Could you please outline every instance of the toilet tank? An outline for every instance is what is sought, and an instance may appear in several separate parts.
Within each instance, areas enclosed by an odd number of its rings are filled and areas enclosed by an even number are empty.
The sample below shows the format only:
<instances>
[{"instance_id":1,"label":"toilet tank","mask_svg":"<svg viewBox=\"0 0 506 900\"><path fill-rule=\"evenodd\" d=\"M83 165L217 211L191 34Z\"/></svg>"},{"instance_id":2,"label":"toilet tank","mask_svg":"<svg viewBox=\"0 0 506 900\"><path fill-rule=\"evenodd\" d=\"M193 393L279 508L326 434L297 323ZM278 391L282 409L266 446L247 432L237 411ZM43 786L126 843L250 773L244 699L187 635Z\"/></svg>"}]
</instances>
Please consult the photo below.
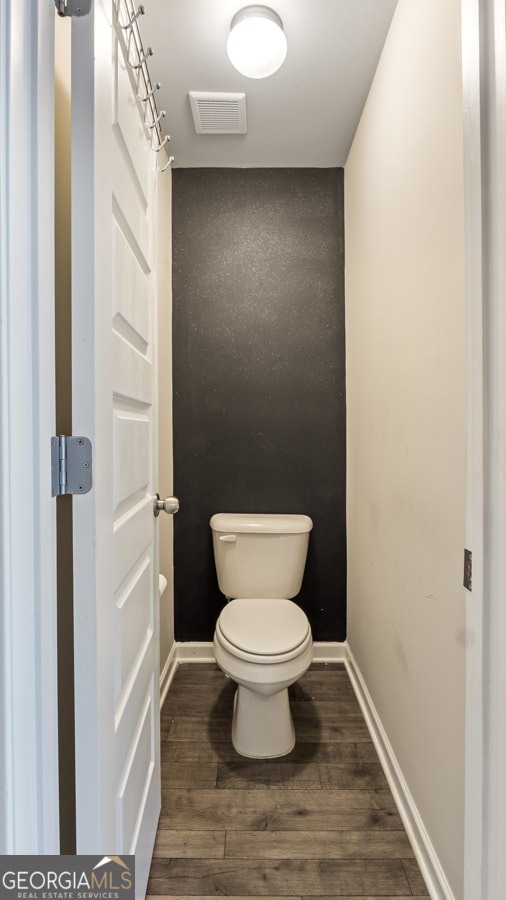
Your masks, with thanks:
<instances>
[{"instance_id":1,"label":"toilet tank","mask_svg":"<svg viewBox=\"0 0 506 900\"><path fill-rule=\"evenodd\" d=\"M307 515L252 514L232 514L221 513L213 515L210 521L212 531L214 554L219 587L223 594L230 598L291 598L298 594L302 582L312 521Z\"/></svg>"}]
</instances>

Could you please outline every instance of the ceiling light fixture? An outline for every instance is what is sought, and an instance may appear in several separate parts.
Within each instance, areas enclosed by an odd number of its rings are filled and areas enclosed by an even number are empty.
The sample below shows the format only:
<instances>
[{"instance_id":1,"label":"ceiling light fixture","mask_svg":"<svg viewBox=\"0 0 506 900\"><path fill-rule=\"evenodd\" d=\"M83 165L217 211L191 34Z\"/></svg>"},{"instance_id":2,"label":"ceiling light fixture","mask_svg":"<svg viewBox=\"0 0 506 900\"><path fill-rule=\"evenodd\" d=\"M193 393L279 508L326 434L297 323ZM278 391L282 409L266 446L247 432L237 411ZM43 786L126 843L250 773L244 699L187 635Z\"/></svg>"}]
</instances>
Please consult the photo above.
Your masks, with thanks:
<instances>
[{"instance_id":1,"label":"ceiling light fixture","mask_svg":"<svg viewBox=\"0 0 506 900\"><path fill-rule=\"evenodd\" d=\"M247 77L256 79L268 77L278 70L284 61L287 51L287 42L283 30L282 20L272 9L261 5L253 5L245 7L236 13L231 22L231 28L227 43L227 53L232 64L239 72Z\"/></svg>"}]
</instances>

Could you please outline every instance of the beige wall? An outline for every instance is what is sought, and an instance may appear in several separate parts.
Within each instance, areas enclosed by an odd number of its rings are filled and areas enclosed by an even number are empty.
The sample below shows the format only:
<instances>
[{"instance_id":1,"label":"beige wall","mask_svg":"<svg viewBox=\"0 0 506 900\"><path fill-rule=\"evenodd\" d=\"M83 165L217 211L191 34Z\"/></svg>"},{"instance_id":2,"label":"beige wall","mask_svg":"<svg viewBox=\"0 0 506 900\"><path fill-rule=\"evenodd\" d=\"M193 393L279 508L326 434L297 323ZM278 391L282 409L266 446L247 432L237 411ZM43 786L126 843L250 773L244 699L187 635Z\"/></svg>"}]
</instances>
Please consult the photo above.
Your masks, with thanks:
<instances>
[{"instance_id":1,"label":"beige wall","mask_svg":"<svg viewBox=\"0 0 506 900\"><path fill-rule=\"evenodd\" d=\"M456 898L463 897L465 600L462 585L465 512L465 325L462 97L459 0L400 0L371 91L345 169L347 379L348 437L349 644L364 678L431 841Z\"/></svg>"},{"instance_id":2,"label":"beige wall","mask_svg":"<svg viewBox=\"0 0 506 900\"><path fill-rule=\"evenodd\" d=\"M171 185L171 173L170 168L164 173L159 175L158 180L158 335L159 381L159 493L162 498L173 494L172 440L172 292L171 269L172 264L171 247L172 241L171 230L172 226L171 213L172 198ZM174 641L173 605L173 516L163 514L159 516L160 572L167 578L168 584L167 589L161 599L160 616L160 668L162 673ZM160 164L164 165L167 160L163 159Z\"/></svg>"}]
</instances>

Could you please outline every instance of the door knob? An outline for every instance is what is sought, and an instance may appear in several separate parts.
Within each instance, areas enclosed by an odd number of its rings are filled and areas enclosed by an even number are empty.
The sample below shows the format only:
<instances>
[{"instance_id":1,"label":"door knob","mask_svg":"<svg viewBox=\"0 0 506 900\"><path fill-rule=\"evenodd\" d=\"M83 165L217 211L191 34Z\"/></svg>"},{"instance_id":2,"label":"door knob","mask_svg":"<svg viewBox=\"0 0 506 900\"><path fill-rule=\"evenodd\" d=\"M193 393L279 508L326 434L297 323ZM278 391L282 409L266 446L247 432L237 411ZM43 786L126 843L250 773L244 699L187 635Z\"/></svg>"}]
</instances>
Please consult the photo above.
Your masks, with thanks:
<instances>
[{"instance_id":1,"label":"door knob","mask_svg":"<svg viewBox=\"0 0 506 900\"><path fill-rule=\"evenodd\" d=\"M179 511L179 500L175 497L168 497L162 500L157 492L154 501L154 516L158 518L160 511L164 511L165 513L173 515Z\"/></svg>"}]
</instances>

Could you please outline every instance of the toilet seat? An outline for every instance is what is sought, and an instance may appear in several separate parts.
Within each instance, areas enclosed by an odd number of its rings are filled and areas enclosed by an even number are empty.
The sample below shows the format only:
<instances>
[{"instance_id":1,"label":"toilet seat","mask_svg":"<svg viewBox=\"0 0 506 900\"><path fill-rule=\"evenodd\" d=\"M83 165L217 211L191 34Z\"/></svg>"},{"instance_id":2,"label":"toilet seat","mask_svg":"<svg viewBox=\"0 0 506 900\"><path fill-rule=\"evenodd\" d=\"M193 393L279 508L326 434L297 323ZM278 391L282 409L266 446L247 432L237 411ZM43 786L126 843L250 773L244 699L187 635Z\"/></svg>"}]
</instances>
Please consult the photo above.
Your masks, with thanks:
<instances>
[{"instance_id":1,"label":"toilet seat","mask_svg":"<svg viewBox=\"0 0 506 900\"><path fill-rule=\"evenodd\" d=\"M300 654L311 641L311 633L308 620L303 610L291 601L286 599L252 598L237 598L228 603L221 613L216 626L217 636L223 646L239 659L269 664L286 661Z\"/></svg>"}]
</instances>

